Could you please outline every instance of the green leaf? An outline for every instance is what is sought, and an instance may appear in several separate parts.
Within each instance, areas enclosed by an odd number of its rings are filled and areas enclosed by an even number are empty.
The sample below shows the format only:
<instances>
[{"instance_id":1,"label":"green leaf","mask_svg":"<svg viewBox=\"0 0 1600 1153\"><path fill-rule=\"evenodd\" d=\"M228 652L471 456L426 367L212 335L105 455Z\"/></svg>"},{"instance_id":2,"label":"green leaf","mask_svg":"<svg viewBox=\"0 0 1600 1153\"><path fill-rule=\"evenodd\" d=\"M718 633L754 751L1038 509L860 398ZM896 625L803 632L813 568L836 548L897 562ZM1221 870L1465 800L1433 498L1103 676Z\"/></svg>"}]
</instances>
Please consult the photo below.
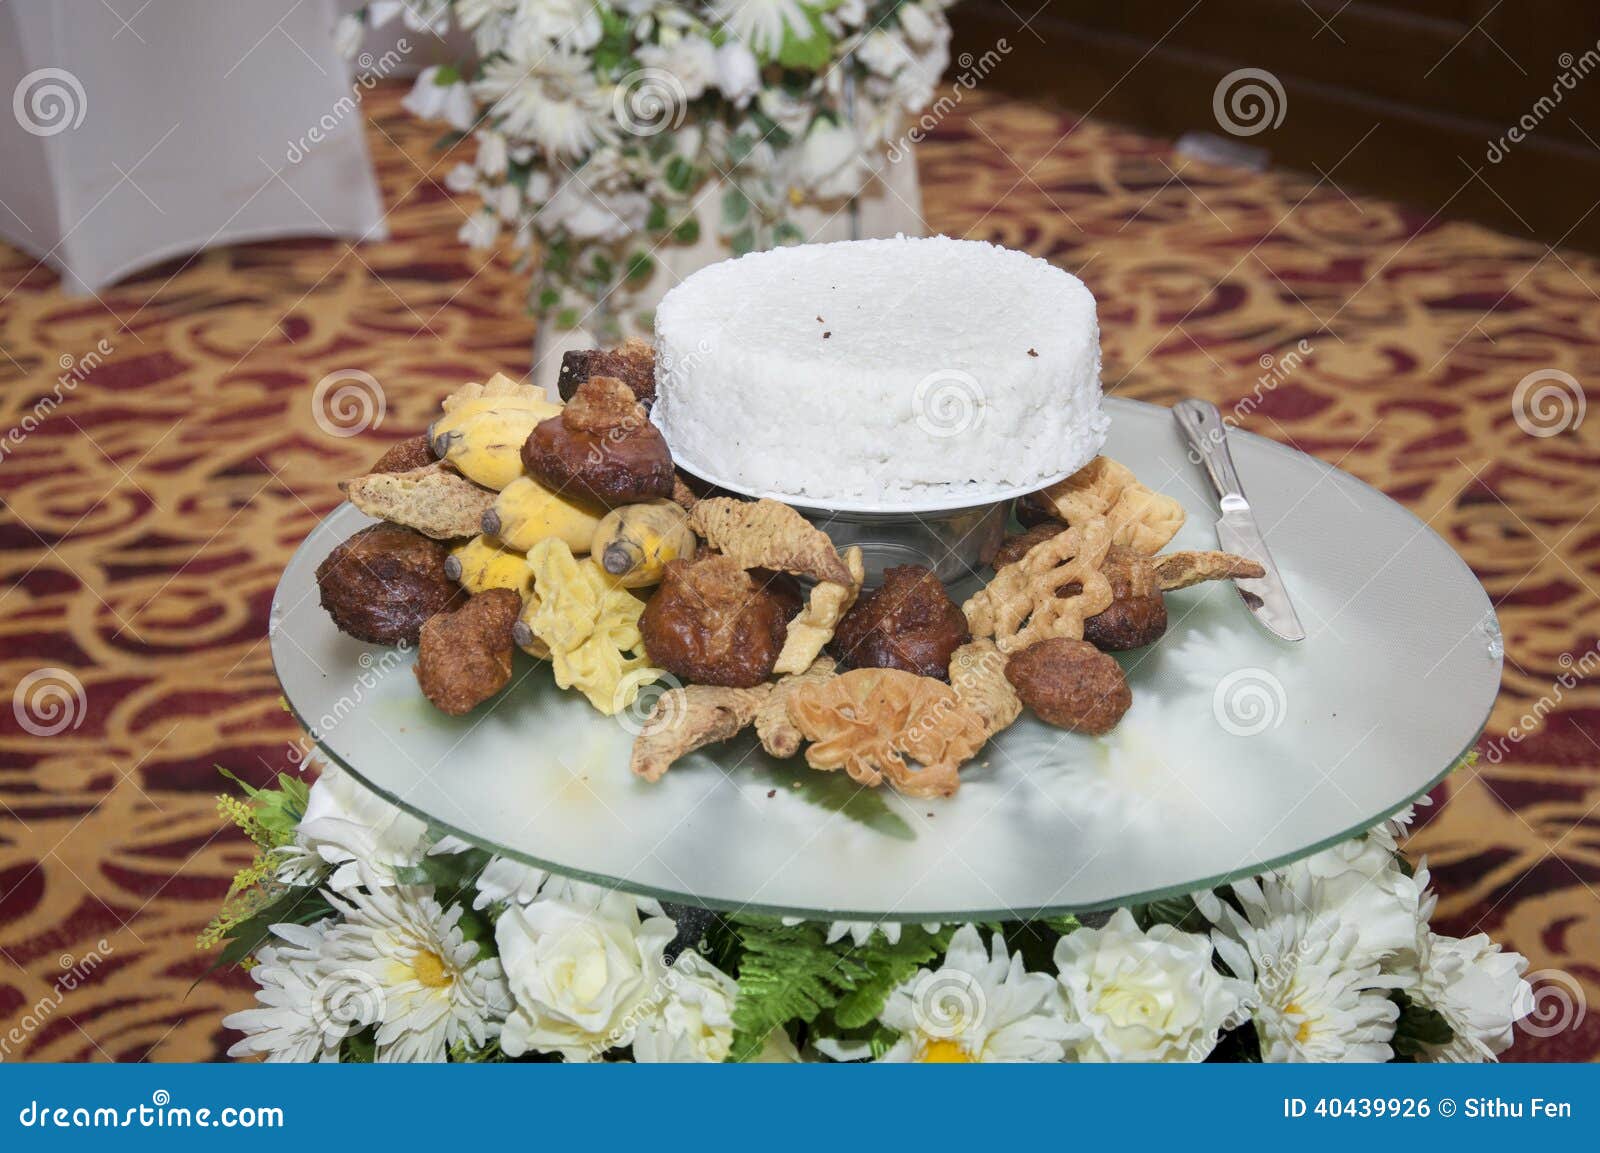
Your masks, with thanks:
<instances>
[{"instance_id":1,"label":"green leaf","mask_svg":"<svg viewBox=\"0 0 1600 1153\"><path fill-rule=\"evenodd\" d=\"M788 219L778 221L774 227L774 243L778 246L787 246L805 243L805 236L801 229Z\"/></svg>"},{"instance_id":2,"label":"green leaf","mask_svg":"<svg viewBox=\"0 0 1600 1153\"><path fill-rule=\"evenodd\" d=\"M841 773L820 773L803 767L796 769L792 763L752 757L744 762L754 775L765 778L773 788L778 788L796 798L857 822L881 834L900 840L913 841L916 835L911 825L889 805L880 792L863 786Z\"/></svg>"},{"instance_id":3,"label":"green leaf","mask_svg":"<svg viewBox=\"0 0 1600 1153\"><path fill-rule=\"evenodd\" d=\"M866 944L851 951L851 958L863 966L866 972L853 989L838 1000L833 1009L834 1020L843 1028L850 1029L866 1026L878 1016L892 991L909 979L921 968L944 953L954 932L954 926L931 934L920 926L904 925L899 942L891 944L879 933L875 933Z\"/></svg>"},{"instance_id":4,"label":"green leaf","mask_svg":"<svg viewBox=\"0 0 1600 1153\"><path fill-rule=\"evenodd\" d=\"M666 206L662 203L657 201L652 203L646 222L646 230L653 232L658 232L667 226L668 217Z\"/></svg>"},{"instance_id":5,"label":"green leaf","mask_svg":"<svg viewBox=\"0 0 1600 1153\"><path fill-rule=\"evenodd\" d=\"M1392 1044L1397 1060L1409 1061L1427 1057L1431 1049L1449 1044L1454 1038L1454 1032L1447 1019L1439 1012L1415 1002L1402 991L1391 991L1390 997L1400 1009Z\"/></svg>"},{"instance_id":6,"label":"green leaf","mask_svg":"<svg viewBox=\"0 0 1600 1153\"><path fill-rule=\"evenodd\" d=\"M344 1063L375 1063L375 1041L374 1030L369 1029L345 1039L341 1044L340 1061Z\"/></svg>"},{"instance_id":7,"label":"green leaf","mask_svg":"<svg viewBox=\"0 0 1600 1153\"><path fill-rule=\"evenodd\" d=\"M648 279L654 269L654 263L648 252L637 252L629 256L625 277L628 282L635 283Z\"/></svg>"},{"instance_id":8,"label":"green leaf","mask_svg":"<svg viewBox=\"0 0 1600 1153\"><path fill-rule=\"evenodd\" d=\"M460 69L452 64L443 64L438 67L433 81L436 87L448 87L460 81L461 77Z\"/></svg>"},{"instance_id":9,"label":"green leaf","mask_svg":"<svg viewBox=\"0 0 1600 1153\"><path fill-rule=\"evenodd\" d=\"M730 239L730 248L735 256L742 256L754 251L756 242L754 229L750 227L745 227L733 235Z\"/></svg>"},{"instance_id":10,"label":"green leaf","mask_svg":"<svg viewBox=\"0 0 1600 1153\"><path fill-rule=\"evenodd\" d=\"M557 326L564 330L572 330L577 328L581 319L576 308L569 307L562 309L557 313L556 320Z\"/></svg>"},{"instance_id":11,"label":"green leaf","mask_svg":"<svg viewBox=\"0 0 1600 1153\"><path fill-rule=\"evenodd\" d=\"M551 288L544 288L537 295L537 306L539 311L546 312L555 307L561 299L559 292Z\"/></svg>"},{"instance_id":12,"label":"green leaf","mask_svg":"<svg viewBox=\"0 0 1600 1153\"><path fill-rule=\"evenodd\" d=\"M1146 931L1155 924L1168 924L1186 932L1205 932L1210 924L1189 896L1183 895L1159 900L1133 908L1132 912L1138 925Z\"/></svg>"},{"instance_id":13,"label":"green leaf","mask_svg":"<svg viewBox=\"0 0 1600 1153\"><path fill-rule=\"evenodd\" d=\"M333 914L333 909L317 889L295 887L287 889L278 899L235 927L229 939L219 953L213 965L213 969L240 964L271 938L270 927L275 924L311 924Z\"/></svg>"},{"instance_id":14,"label":"green leaf","mask_svg":"<svg viewBox=\"0 0 1600 1153\"><path fill-rule=\"evenodd\" d=\"M669 187L680 193L688 192L695 180L696 172L694 165L681 156L673 156L667 163L664 173L664 177Z\"/></svg>"},{"instance_id":15,"label":"green leaf","mask_svg":"<svg viewBox=\"0 0 1600 1153\"><path fill-rule=\"evenodd\" d=\"M820 12L814 7L807 6L803 9L808 25L808 32L799 34L785 21L783 40L775 58L784 68L810 72L818 72L828 67L832 60L832 39L822 21Z\"/></svg>"},{"instance_id":16,"label":"green leaf","mask_svg":"<svg viewBox=\"0 0 1600 1153\"><path fill-rule=\"evenodd\" d=\"M730 185L723 193L721 199L721 213L723 222L730 227L740 224L748 216L751 205L749 200L738 187Z\"/></svg>"},{"instance_id":17,"label":"green leaf","mask_svg":"<svg viewBox=\"0 0 1600 1153\"><path fill-rule=\"evenodd\" d=\"M693 244L699 239L701 230L698 218L691 216L683 220L673 232L674 239L680 243L687 244Z\"/></svg>"},{"instance_id":18,"label":"green leaf","mask_svg":"<svg viewBox=\"0 0 1600 1153\"><path fill-rule=\"evenodd\" d=\"M743 947L738 976L739 994L733 1011L734 1025L731 1059L745 1062L757 1056L769 1034L791 1021L811 1022L869 974L867 969L848 954L836 953L825 944L822 925L808 922L787 927L776 921L741 920L735 927Z\"/></svg>"}]
</instances>

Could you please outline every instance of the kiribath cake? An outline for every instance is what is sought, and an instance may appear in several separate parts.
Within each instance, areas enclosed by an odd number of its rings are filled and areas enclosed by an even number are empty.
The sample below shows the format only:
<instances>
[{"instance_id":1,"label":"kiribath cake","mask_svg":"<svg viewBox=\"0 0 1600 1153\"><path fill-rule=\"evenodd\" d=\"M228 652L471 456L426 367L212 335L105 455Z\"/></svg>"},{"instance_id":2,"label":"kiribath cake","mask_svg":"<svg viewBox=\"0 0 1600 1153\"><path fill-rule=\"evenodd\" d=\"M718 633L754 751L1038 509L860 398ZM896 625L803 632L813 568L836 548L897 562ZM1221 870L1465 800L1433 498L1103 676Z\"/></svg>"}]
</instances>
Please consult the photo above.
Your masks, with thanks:
<instances>
[{"instance_id":1,"label":"kiribath cake","mask_svg":"<svg viewBox=\"0 0 1600 1153\"><path fill-rule=\"evenodd\" d=\"M1101 410L1100 361L1095 299L1080 280L1040 259L980 241L902 238L779 248L700 269L664 297L656 312L657 396L652 415L682 467L734 489L821 504L904 506L983 501L1003 492L1035 489L1075 471L1097 455L1109 421Z\"/></svg>"}]
</instances>

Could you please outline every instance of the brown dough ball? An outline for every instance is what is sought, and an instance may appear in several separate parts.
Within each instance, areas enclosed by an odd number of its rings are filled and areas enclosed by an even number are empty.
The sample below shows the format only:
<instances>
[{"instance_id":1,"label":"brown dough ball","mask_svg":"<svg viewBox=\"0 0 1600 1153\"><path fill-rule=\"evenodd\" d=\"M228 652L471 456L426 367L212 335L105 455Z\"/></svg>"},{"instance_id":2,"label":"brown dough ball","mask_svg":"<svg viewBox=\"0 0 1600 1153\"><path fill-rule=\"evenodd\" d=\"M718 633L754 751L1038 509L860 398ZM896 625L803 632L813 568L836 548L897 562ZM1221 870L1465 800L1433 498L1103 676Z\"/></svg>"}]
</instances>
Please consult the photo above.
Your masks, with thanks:
<instances>
[{"instance_id":1,"label":"brown dough ball","mask_svg":"<svg viewBox=\"0 0 1600 1153\"><path fill-rule=\"evenodd\" d=\"M435 614L421 627L418 657L414 672L424 695L441 710L452 715L463 715L504 688L511 678L513 647L512 630L522 607L521 597L510 589L496 588L473 595L464 606L454 611Z\"/></svg>"},{"instance_id":2,"label":"brown dough ball","mask_svg":"<svg viewBox=\"0 0 1600 1153\"><path fill-rule=\"evenodd\" d=\"M1060 521L1053 506L1044 497L1042 493L1032 493L1016 499L1013 507L1015 516L1025 529L1055 521Z\"/></svg>"},{"instance_id":3,"label":"brown dough ball","mask_svg":"<svg viewBox=\"0 0 1600 1153\"><path fill-rule=\"evenodd\" d=\"M570 400L581 385L594 377L605 376L619 379L625 383L639 402L649 409L655 398L655 353L650 345L638 339L631 339L615 350L577 350L564 353L558 376L558 391L563 400Z\"/></svg>"},{"instance_id":4,"label":"brown dough ball","mask_svg":"<svg viewBox=\"0 0 1600 1153\"><path fill-rule=\"evenodd\" d=\"M340 630L363 641L385 644L417 643L422 624L436 613L450 609L464 599L464 592L444 572L449 550L445 545L409 528L383 523L359 531L332 551L315 570L322 605Z\"/></svg>"},{"instance_id":5,"label":"brown dough ball","mask_svg":"<svg viewBox=\"0 0 1600 1153\"><path fill-rule=\"evenodd\" d=\"M1006 537L993 559L991 563L996 570L1021 559L1035 546L1065 531L1067 527L1063 522L1051 520L1035 525L1024 532Z\"/></svg>"},{"instance_id":6,"label":"brown dough ball","mask_svg":"<svg viewBox=\"0 0 1600 1153\"><path fill-rule=\"evenodd\" d=\"M426 434L419 434L392 445L370 468L369 474L406 472L432 464L435 459Z\"/></svg>"},{"instance_id":7,"label":"brown dough ball","mask_svg":"<svg viewBox=\"0 0 1600 1153\"><path fill-rule=\"evenodd\" d=\"M876 667L897 669L947 681L949 660L956 649L971 639L966 619L936 576L926 567L910 565L886 568L882 585L860 597L837 625L830 650L849 668Z\"/></svg>"},{"instance_id":8,"label":"brown dough ball","mask_svg":"<svg viewBox=\"0 0 1600 1153\"><path fill-rule=\"evenodd\" d=\"M1146 646L1160 638L1167 626L1167 614L1164 598L1154 566L1147 557L1130 548L1113 545L1100 569L1112 586L1113 603L1102 612L1084 621L1084 639L1103 651L1124 651Z\"/></svg>"},{"instance_id":9,"label":"brown dough ball","mask_svg":"<svg viewBox=\"0 0 1600 1153\"><path fill-rule=\"evenodd\" d=\"M522 448L523 465L539 482L560 495L593 500L609 508L671 497L674 491L674 467L665 441L625 383L612 377L595 377L581 385L563 413L537 424Z\"/></svg>"},{"instance_id":10,"label":"brown dough ball","mask_svg":"<svg viewBox=\"0 0 1600 1153\"><path fill-rule=\"evenodd\" d=\"M667 564L662 582L645 607L639 625L649 661L688 683L749 689L768 680L787 635L788 608L782 599L727 557L710 554L694 561L674 560Z\"/></svg>"},{"instance_id":11,"label":"brown dough ball","mask_svg":"<svg viewBox=\"0 0 1600 1153\"><path fill-rule=\"evenodd\" d=\"M1091 735L1103 734L1113 728L1132 704L1131 690L1117 661L1085 641L1051 637L1010 656L1005 674L1025 704L1046 722L1054 726Z\"/></svg>"}]
</instances>

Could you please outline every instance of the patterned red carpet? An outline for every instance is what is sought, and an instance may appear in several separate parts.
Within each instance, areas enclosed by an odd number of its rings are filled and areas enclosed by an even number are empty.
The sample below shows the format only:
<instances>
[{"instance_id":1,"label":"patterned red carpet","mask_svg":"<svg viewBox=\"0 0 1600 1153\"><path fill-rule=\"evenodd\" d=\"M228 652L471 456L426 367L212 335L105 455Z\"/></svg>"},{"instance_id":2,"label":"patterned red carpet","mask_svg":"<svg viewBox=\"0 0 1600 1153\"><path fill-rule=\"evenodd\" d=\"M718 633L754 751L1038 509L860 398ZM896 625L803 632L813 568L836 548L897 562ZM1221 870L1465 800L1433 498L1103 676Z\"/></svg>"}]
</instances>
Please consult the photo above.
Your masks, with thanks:
<instances>
[{"instance_id":1,"label":"patterned red carpet","mask_svg":"<svg viewBox=\"0 0 1600 1153\"><path fill-rule=\"evenodd\" d=\"M249 999L241 976L210 977L192 942L249 851L214 813L218 763L255 780L287 767L296 728L281 708L264 641L270 595L287 554L337 498L330 479L359 472L378 442L331 439L313 421L309 390L328 371L359 366L383 383L389 405L380 436L416 432L449 385L527 368L531 326L509 265L468 253L453 240L463 213L438 182L453 160L428 151L435 133L409 122L388 90L367 102L393 238L361 249L324 241L235 247L154 269L93 300L63 296L52 273L0 247L0 429L10 429L0 461L0 669L9 694L43 668L68 669L84 689L37 737L0 709L0 1057L10 1061L216 1058L228 1045L219 1018ZM1032 107L973 97L921 149L929 228L1023 247L1082 275L1100 299L1108 388L1159 402L1199 393L1227 406L1260 391L1243 424L1337 463L1423 515L1472 565L1497 603L1508 650L1504 690L1480 750L1497 750L1443 785L1419 837L1442 895L1442 931L1482 930L1600 995L1600 687L1584 679L1599 667L1600 427L1589 421L1554 437L1529 436L1513 417L1513 388L1536 369L1593 377L1600 366L1600 262L1349 195L1332 182L1219 170L1180 160L1166 144ZM1568 1031L1519 1041L1514 1058L1590 1059L1600 1055L1600 1013Z\"/></svg>"}]
</instances>

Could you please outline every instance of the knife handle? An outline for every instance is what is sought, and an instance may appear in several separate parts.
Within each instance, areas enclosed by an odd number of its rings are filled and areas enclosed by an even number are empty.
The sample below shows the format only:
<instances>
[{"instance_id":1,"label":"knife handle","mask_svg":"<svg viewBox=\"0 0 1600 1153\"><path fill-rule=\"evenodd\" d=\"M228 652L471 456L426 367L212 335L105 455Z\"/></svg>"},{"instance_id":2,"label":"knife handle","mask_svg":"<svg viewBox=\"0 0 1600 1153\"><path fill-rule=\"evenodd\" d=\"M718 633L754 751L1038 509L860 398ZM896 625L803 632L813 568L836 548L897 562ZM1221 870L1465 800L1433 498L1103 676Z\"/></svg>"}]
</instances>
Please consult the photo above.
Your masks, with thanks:
<instances>
[{"instance_id":1,"label":"knife handle","mask_svg":"<svg viewBox=\"0 0 1600 1153\"><path fill-rule=\"evenodd\" d=\"M1191 449L1191 455L1204 465L1220 498L1225 500L1231 496L1243 499L1244 492L1227 444L1227 429L1216 406L1204 400L1189 398L1174 405L1172 411Z\"/></svg>"}]
</instances>

